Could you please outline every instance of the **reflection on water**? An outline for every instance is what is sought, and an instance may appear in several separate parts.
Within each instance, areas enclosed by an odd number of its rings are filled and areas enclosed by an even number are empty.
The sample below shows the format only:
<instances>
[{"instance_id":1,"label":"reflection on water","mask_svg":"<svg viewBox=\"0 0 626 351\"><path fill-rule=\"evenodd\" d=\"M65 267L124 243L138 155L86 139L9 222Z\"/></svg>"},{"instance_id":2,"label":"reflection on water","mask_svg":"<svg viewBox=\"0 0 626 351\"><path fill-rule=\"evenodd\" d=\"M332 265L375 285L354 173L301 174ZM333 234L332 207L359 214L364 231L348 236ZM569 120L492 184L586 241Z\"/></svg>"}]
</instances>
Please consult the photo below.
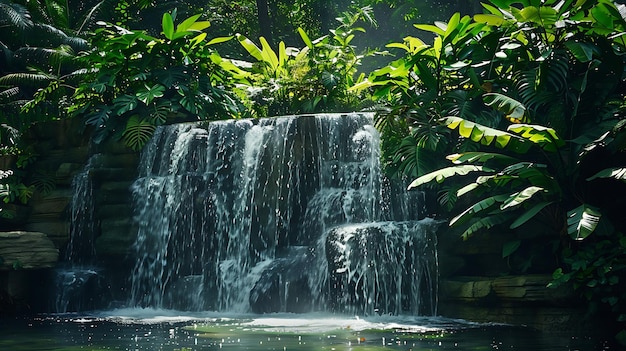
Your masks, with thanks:
<instances>
[{"instance_id":1,"label":"reflection on water","mask_svg":"<svg viewBox=\"0 0 626 351\"><path fill-rule=\"evenodd\" d=\"M228 349L233 350L450 350L611 350L608 346L593 338L541 333L525 328L500 325L477 324L464 321L430 317L379 316L362 318L333 315L309 314L228 315L212 313L181 314L177 311L134 309L95 313L90 315L49 315L28 319L0 320L0 350L28 351L53 350L143 350L186 351Z\"/></svg>"}]
</instances>

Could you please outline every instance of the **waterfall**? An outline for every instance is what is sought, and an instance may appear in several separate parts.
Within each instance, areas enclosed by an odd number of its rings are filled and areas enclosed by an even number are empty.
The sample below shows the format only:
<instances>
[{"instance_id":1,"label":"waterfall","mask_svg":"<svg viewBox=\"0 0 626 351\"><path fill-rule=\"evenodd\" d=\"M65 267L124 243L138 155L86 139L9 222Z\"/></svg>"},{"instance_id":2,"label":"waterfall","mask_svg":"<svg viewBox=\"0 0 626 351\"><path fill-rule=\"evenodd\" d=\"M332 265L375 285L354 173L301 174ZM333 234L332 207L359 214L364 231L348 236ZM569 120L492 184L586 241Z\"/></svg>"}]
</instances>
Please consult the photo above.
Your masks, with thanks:
<instances>
[{"instance_id":1,"label":"waterfall","mask_svg":"<svg viewBox=\"0 0 626 351\"><path fill-rule=\"evenodd\" d=\"M56 275L55 280L56 286L53 305L54 312L62 313L92 308L102 282L98 270L95 266L95 259L96 255L94 243L94 231L96 219L94 215L93 194L93 187L90 174L93 157L91 157L82 171L74 176L72 182L72 198L70 204L70 238L65 251L63 263L55 271Z\"/></svg>"},{"instance_id":2,"label":"waterfall","mask_svg":"<svg viewBox=\"0 0 626 351\"><path fill-rule=\"evenodd\" d=\"M433 314L436 306L436 246L434 221L421 218L423 212L421 194L405 192L402 186L381 176L378 133L372 124L372 115L356 113L194 123L160 127L142 153L138 178L132 186L138 235L134 247L136 263L131 276L130 305L189 310L216 310L242 312L302 312L317 310L357 313L412 313Z\"/></svg>"}]
</instances>

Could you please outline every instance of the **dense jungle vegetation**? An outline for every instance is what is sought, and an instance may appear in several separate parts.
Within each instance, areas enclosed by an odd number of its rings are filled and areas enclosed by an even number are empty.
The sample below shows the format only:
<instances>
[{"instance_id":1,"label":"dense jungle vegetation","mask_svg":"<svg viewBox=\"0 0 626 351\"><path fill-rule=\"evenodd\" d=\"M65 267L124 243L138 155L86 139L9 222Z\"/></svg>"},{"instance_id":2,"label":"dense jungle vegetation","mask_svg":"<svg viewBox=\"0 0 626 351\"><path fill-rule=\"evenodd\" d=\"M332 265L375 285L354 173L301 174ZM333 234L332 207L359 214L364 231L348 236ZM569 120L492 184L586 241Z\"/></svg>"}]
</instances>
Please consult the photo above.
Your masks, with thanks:
<instances>
[{"instance_id":1,"label":"dense jungle vegetation","mask_svg":"<svg viewBox=\"0 0 626 351\"><path fill-rule=\"evenodd\" d=\"M413 180L409 188L423 187L438 195L437 217L449 219L451 230L466 239L489 230L511 237L501 254L513 260L512 272L532 272L535 257L548 254L556 257L552 286L571 284L589 301L590 313L610 313L616 322L618 338L626 344L626 303L622 297L626 286L626 223L622 218L626 202L626 6L609 0L545 0L435 1L362 0L358 1L303 0L171 1L130 0L74 1L42 0L0 1L0 198L3 203L27 203L34 191L45 191L55 185L45 171L28 169L37 156L23 136L33 122L74 118L83 119L96 143L112 138L123 140L130 148L141 149L158 125L183 121L274 116L285 114L365 110L376 111L376 125L381 133L383 161L388 174ZM552 239L539 245L525 240L527 231L545 232ZM0 206L0 217L12 216L10 211Z\"/></svg>"}]
</instances>

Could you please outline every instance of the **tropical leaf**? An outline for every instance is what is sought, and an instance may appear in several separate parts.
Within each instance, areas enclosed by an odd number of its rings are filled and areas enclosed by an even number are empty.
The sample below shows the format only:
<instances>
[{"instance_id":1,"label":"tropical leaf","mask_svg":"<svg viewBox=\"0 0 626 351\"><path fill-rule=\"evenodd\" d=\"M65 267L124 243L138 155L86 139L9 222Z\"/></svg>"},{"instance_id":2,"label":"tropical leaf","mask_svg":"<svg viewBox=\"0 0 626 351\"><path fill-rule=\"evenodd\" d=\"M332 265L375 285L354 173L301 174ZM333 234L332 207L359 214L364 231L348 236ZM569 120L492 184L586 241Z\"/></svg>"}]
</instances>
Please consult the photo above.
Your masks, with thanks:
<instances>
[{"instance_id":1,"label":"tropical leaf","mask_svg":"<svg viewBox=\"0 0 626 351\"><path fill-rule=\"evenodd\" d=\"M237 34L236 36L239 42L250 55L254 57L257 61L263 61L263 55L261 54L261 50L256 44L246 37L240 34Z\"/></svg>"},{"instance_id":2,"label":"tropical leaf","mask_svg":"<svg viewBox=\"0 0 626 351\"><path fill-rule=\"evenodd\" d=\"M519 160L513 157L506 155L497 153L483 152L465 152L465 153L449 155L446 158L451 161L455 164L470 163L485 163L491 161L498 164L503 165L509 165L519 161Z\"/></svg>"},{"instance_id":3,"label":"tropical leaf","mask_svg":"<svg viewBox=\"0 0 626 351\"><path fill-rule=\"evenodd\" d=\"M565 45L572 55L579 61L584 63L592 60L593 58L594 51L596 51L595 47L591 44L572 40L568 40L570 41L565 42Z\"/></svg>"},{"instance_id":4,"label":"tropical leaf","mask_svg":"<svg viewBox=\"0 0 626 351\"><path fill-rule=\"evenodd\" d=\"M259 40L261 43L262 51L261 49L262 62L266 63L273 71L277 70L279 66L279 60L277 55L264 37L260 37Z\"/></svg>"},{"instance_id":5,"label":"tropical leaf","mask_svg":"<svg viewBox=\"0 0 626 351\"><path fill-rule=\"evenodd\" d=\"M568 229L568 233L573 240L583 240L595 231L602 216L598 209L585 204L567 212L568 220L567 218Z\"/></svg>"},{"instance_id":6,"label":"tropical leaf","mask_svg":"<svg viewBox=\"0 0 626 351\"><path fill-rule=\"evenodd\" d=\"M486 93L483 98L486 105L490 106L505 114L506 118L510 120L517 121L526 121L526 107L521 103L505 95L498 93Z\"/></svg>"},{"instance_id":7,"label":"tropical leaf","mask_svg":"<svg viewBox=\"0 0 626 351\"><path fill-rule=\"evenodd\" d=\"M493 209L495 204L501 203L509 197L506 195L496 195L481 200L450 220L450 226L457 224L463 223L474 215L480 212L489 210Z\"/></svg>"},{"instance_id":8,"label":"tropical leaf","mask_svg":"<svg viewBox=\"0 0 626 351\"><path fill-rule=\"evenodd\" d=\"M546 201L537 204L532 207L523 214L516 219L510 226L511 230L519 227L535 216L542 210L546 207L553 203L553 201Z\"/></svg>"},{"instance_id":9,"label":"tropical leaf","mask_svg":"<svg viewBox=\"0 0 626 351\"><path fill-rule=\"evenodd\" d=\"M474 234L480 231L489 229L493 227L504 223L510 220L512 216L510 213L505 213L499 212L497 213L482 217L473 222L461 235L464 240L468 239Z\"/></svg>"},{"instance_id":10,"label":"tropical leaf","mask_svg":"<svg viewBox=\"0 0 626 351\"><path fill-rule=\"evenodd\" d=\"M41 170L36 170L32 176L32 185L45 196L50 194L56 187L56 180L54 172L48 172Z\"/></svg>"},{"instance_id":11,"label":"tropical leaf","mask_svg":"<svg viewBox=\"0 0 626 351\"><path fill-rule=\"evenodd\" d=\"M504 210L519 206L520 205L531 198L537 193L542 191L545 192L544 188L533 186L531 186L519 192L516 192L510 195L508 199L503 202L500 208L502 210Z\"/></svg>"},{"instance_id":12,"label":"tropical leaf","mask_svg":"<svg viewBox=\"0 0 626 351\"><path fill-rule=\"evenodd\" d=\"M479 23L483 23L494 26L500 26L505 23L506 23L506 20L501 16L500 16L493 14L477 14L473 16L474 20L474 21Z\"/></svg>"},{"instance_id":13,"label":"tropical leaf","mask_svg":"<svg viewBox=\"0 0 626 351\"><path fill-rule=\"evenodd\" d=\"M309 49L314 49L314 45L311 40L307 34L303 29L299 27L297 30L305 44Z\"/></svg>"},{"instance_id":14,"label":"tropical leaf","mask_svg":"<svg viewBox=\"0 0 626 351\"><path fill-rule=\"evenodd\" d=\"M464 186L457 190L456 195L458 197L460 197L480 187L484 182L474 182ZM480 178L483 179L485 178Z\"/></svg>"},{"instance_id":15,"label":"tropical leaf","mask_svg":"<svg viewBox=\"0 0 626 351\"><path fill-rule=\"evenodd\" d=\"M46 86L54 77L50 75L42 73L10 73L0 77L0 86L14 86L31 87L35 88L42 87Z\"/></svg>"},{"instance_id":16,"label":"tropical leaf","mask_svg":"<svg viewBox=\"0 0 626 351\"><path fill-rule=\"evenodd\" d=\"M209 41L208 41L206 45L212 45L221 43L229 41L233 39L235 37L231 36L228 36L224 37L217 37L213 38ZM202 33L205 34L207 33Z\"/></svg>"},{"instance_id":17,"label":"tropical leaf","mask_svg":"<svg viewBox=\"0 0 626 351\"><path fill-rule=\"evenodd\" d=\"M442 119L442 123L452 130L456 129L462 137L463 137L487 146L493 145L504 150L505 148L518 153L524 153L528 151L532 145L524 139L516 135L496 129L487 127L461 118L452 116Z\"/></svg>"},{"instance_id":18,"label":"tropical leaf","mask_svg":"<svg viewBox=\"0 0 626 351\"><path fill-rule=\"evenodd\" d=\"M89 125L93 125L100 128L106 125L111 113L111 107L107 106L101 106L94 109L86 115L85 123Z\"/></svg>"},{"instance_id":19,"label":"tropical leaf","mask_svg":"<svg viewBox=\"0 0 626 351\"><path fill-rule=\"evenodd\" d=\"M158 100L154 107L153 113L151 115L151 122L156 125L161 125L166 122L168 117L172 111L172 107L169 101Z\"/></svg>"},{"instance_id":20,"label":"tropical leaf","mask_svg":"<svg viewBox=\"0 0 626 351\"><path fill-rule=\"evenodd\" d=\"M20 88L18 87L13 87L0 91L0 103L4 103L12 100L20 94Z\"/></svg>"},{"instance_id":21,"label":"tropical leaf","mask_svg":"<svg viewBox=\"0 0 626 351\"><path fill-rule=\"evenodd\" d=\"M47 24L35 23L30 31L29 42L30 46L53 47L57 47L64 44L70 46L76 52L84 51L89 48L89 44L84 38L69 36L64 32L62 30Z\"/></svg>"},{"instance_id":22,"label":"tropical leaf","mask_svg":"<svg viewBox=\"0 0 626 351\"><path fill-rule=\"evenodd\" d=\"M432 181L434 180L438 183L442 182L446 179L458 175L466 175L472 172L481 171L492 171L489 169L483 168L482 166L468 165L459 165L457 166L447 167L427 174L417 178L408 186L408 190Z\"/></svg>"},{"instance_id":23,"label":"tropical leaf","mask_svg":"<svg viewBox=\"0 0 626 351\"><path fill-rule=\"evenodd\" d=\"M157 77L158 81L166 87L169 88L179 84L184 81L188 78L184 68L185 67L173 67L166 69L155 70L153 74Z\"/></svg>"},{"instance_id":24,"label":"tropical leaf","mask_svg":"<svg viewBox=\"0 0 626 351\"><path fill-rule=\"evenodd\" d=\"M147 105L151 103L155 98L161 97L164 95L165 87L159 84L156 84L151 87L147 85L136 93L137 99L141 101Z\"/></svg>"},{"instance_id":25,"label":"tropical leaf","mask_svg":"<svg viewBox=\"0 0 626 351\"><path fill-rule=\"evenodd\" d=\"M552 7L548 6L526 6L520 10L514 7L511 8L513 14L519 22L530 22L534 23L543 27L549 27L553 26L559 18L557 10Z\"/></svg>"},{"instance_id":26,"label":"tropical leaf","mask_svg":"<svg viewBox=\"0 0 626 351\"><path fill-rule=\"evenodd\" d=\"M201 14L196 14L184 20L179 24L176 27L175 33L176 32L185 32L189 30L196 22L201 16Z\"/></svg>"},{"instance_id":27,"label":"tropical leaf","mask_svg":"<svg viewBox=\"0 0 626 351\"><path fill-rule=\"evenodd\" d=\"M23 30L32 27L33 23L29 14L26 8L21 5L11 2L0 2L0 22L4 21L8 21L11 25Z\"/></svg>"},{"instance_id":28,"label":"tropical leaf","mask_svg":"<svg viewBox=\"0 0 626 351\"><path fill-rule=\"evenodd\" d=\"M507 130L514 133L531 142L538 145L543 149L547 151L554 152L565 145L565 142L559 137L554 129L538 125L520 124L515 124L508 127Z\"/></svg>"},{"instance_id":29,"label":"tropical leaf","mask_svg":"<svg viewBox=\"0 0 626 351\"><path fill-rule=\"evenodd\" d=\"M128 121L125 129L122 135L125 144L134 150L139 150L149 141L153 134L156 127L148 121L140 118L138 115L133 115Z\"/></svg>"},{"instance_id":30,"label":"tropical leaf","mask_svg":"<svg viewBox=\"0 0 626 351\"><path fill-rule=\"evenodd\" d=\"M172 40L174 35L174 22L171 14L169 13L164 13L162 17L162 27L163 33L166 38L170 40Z\"/></svg>"},{"instance_id":31,"label":"tropical leaf","mask_svg":"<svg viewBox=\"0 0 626 351\"><path fill-rule=\"evenodd\" d=\"M626 168L609 168L601 170L592 176L586 179L587 180L589 181L600 178L610 178L622 181L622 182L626 182Z\"/></svg>"},{"instance_id":32,"label":"tropical leaf","mask_svg":"<svg viewBox=\"0 0 626 351\"><path fill-rule=\"evenodd\" d=\"M116 97L113 101L113 108L115 112L118 116L122 115L129 111L136 109L138 105L138 101L137 97L131 95L126 94Z\"/></svg>"},{"instance_id":33,"label":"tropical leaf","mask_svg":"<svg viewBox=\"0 0 626 351\"><path fill-rule=\"evenodd\" d=\"M521 246L521 240L513 240L503 244L502 251L502 258L504 258L508 257L518 250L517 249Z\"/></svg>"},{"instance_id":34,"label":"tropical leaf","mask_svg":"<svg viewBox=\"0 0 626 351\"><path fill-rule=\"evenodd\" d=\"M434 25L426 24L414 24L414 27L418 29L430 32L440 36L444 36L445 34L445 30L444 30L438 26Z\"/></svg>"}]
</instances>

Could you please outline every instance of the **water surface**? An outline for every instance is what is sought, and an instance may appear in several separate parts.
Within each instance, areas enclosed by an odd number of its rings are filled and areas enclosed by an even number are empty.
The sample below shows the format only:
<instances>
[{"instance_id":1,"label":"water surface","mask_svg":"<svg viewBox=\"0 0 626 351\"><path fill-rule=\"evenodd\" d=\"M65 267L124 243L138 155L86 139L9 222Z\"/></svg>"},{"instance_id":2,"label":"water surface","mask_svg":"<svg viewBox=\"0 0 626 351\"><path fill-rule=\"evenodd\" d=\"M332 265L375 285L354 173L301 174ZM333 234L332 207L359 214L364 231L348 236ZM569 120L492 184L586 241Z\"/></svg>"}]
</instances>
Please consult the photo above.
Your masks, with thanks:
<instances>
[{"instance_id":1,"label":"water surface","mask_svg":"<svg viewBox=\"0 0 626 351\"><path fill-rule=\"evenodd\" d=\"M127 309L77 315L71 314L44 315L33 318L0 319L0 350L28 351L51 350L140 350L185 351L229 349L228 350L462 350L611 350L603 342L593 338L551 333L540 333L529 328L490 324L481 324L437 317L385 316L366 317L319 314L306 314L230 315L222 313L190 313L164 310L144 309Z\"/></svg>"}]
</instances>

